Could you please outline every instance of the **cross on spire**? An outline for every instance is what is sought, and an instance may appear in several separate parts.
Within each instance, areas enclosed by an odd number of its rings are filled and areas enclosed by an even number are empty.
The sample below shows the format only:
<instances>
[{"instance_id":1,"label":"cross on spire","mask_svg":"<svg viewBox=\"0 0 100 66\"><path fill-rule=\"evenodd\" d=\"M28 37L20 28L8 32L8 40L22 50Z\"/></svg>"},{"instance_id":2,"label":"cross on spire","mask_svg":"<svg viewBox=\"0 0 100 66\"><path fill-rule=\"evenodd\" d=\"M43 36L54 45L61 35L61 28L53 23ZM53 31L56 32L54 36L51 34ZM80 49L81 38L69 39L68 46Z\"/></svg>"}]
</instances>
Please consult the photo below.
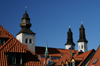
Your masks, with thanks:
<instances>
[{"instance_id":1,"label":"cross on spire","mask_svg":"<svg viewBox=\"0 0 100 66\"><path fill-rule=\"evenodd\" d=\"M27 10L27 6L25 6L25 12Z\"/></svg>"},{"instance_id":2,"label":"cross on spire","mask_svg":"<svg viewBox=\"0 0 100 66\"><path fill-rule=\"evenodd\" d=\"M70 27L70 21L69 23L69 29Z\"/></svg>"},{"instance_id":3,"label":"cross on spire","mask_svg":"<svg viewBox=\"0 0 100 66\"><path fill-rule=\"evenodd\" d=\"M82 20L84 19L82 17L81 19L81 24L83 24Z\"/></svg>"}]
</instances>

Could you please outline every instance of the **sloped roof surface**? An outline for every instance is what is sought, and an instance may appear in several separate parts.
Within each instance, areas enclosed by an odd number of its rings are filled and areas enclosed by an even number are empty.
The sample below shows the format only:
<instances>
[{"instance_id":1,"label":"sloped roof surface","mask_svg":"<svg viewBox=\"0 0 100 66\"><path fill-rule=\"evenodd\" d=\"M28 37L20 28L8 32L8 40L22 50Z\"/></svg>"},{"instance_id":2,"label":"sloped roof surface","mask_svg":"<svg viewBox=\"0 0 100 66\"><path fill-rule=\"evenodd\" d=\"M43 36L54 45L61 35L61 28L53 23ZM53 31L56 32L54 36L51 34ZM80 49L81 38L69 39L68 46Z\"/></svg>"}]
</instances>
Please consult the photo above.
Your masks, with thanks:
<instances>
[{"instance_id":1,"label":"sloped roof surface","mask_svg":"<svg viewBox=\"0 0 100 66\"><path fill-rule=\"evenodd\" d=\"M91 50L86 52L75 57L78 57L76 58L80 57L81 58L82 57L83 58L81 62L78 66L80 66L82 64L92 51L94 51L94 49Z\"/></svg>"},{"instance_id":2,"label":"sloped roof surface","mask_svg":"<svg viewBox=\"0 0 100 66\"><path fill-rule=\"evenodd\" d=\"M7 31L7 30L0 25L0 38L9 38L14 36Z\"/></svg>"},{"instance_id":3,"label":"sloped roof surface","mask_svg":"<svg viewBox=\"0 0 100 66\"><path fill-rule=\"evenodd\" d=\"M99 46L93 57L90 62L88 66L100 66L100 46ZM94 59L97 59L97 61L94 65L93 62L96 60Z\"/></svg>"},{"instance_id":4,"label":"sloped roof surface","mask_svg":"<svg viewBox=\"0 0 100 66\"><path fill-rule=\"evenodd\" d=\"M64 54L56 64L57 65L61 65L62 62L65 64L66 59L69 63L73 57L74 58L76 62L80 62L81 60L81 63L77 66L80 66L88 56L93 50L89 50L91 51L88 51L79 55L78 56L76 52L76 55L73 56L69 54Z\"/></svg>"},{"instance_id":5,"label":"sloped roof surface","mask_svg":"<svg viewBox=\"0 0 100 66\"><path fill-rule=\"evenodd\" d=\"M0 34L1 35L0 38L9 38L6 42L5 44L2 45L2 46L0 46L0 66L8 66L8 64L7 64L7 57L5 53L8 53L9 52L12 53L12 52L15 52L15 53L25 53L25 55L26 57L25 58L27 58L27 59L25 59L25 63L24 63L24 66L45 66L43 63L43 62L39 61L38 57L37 56L36 53L33 52L28 49L26 46L19 42L15 37L14 37L10 33L0 25ZM14 66L18 66L18 65L14 65ZM20 64L19 66L21 66ZM28 57L28 58L27 57ZM10 66L10 65L9 65Z\"/></svg>"},{"instance_id":6,"label":"sloped roof surface","mask_svg":"<svg viewBox=\"0 0 100 66\"><path fill-rule=\"evenodd\" d=\"M70 54L70 50L66 49L62 49L54 48L49 48L48 46L48 49L49 55L54 56L60 56L61 58L61 54L67 53ZM35 47L36 51L35 49L36 54L44 55L45 49L45 47L41 47L37 46ZM71 50L71 53L75 53L73 52L77 53L79 51L75 50ZM40 51L41 49L41 53Z\"/></svg>"}]
</instances>

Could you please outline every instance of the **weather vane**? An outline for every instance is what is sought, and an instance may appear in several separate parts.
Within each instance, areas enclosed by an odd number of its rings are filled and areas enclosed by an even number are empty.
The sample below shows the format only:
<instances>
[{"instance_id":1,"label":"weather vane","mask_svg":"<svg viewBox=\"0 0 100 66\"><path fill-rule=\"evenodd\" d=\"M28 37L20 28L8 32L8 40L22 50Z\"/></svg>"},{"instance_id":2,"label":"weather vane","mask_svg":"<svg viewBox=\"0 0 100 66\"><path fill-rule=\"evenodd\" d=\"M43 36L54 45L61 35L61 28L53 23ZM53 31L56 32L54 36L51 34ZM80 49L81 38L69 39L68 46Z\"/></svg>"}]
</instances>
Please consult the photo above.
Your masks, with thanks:
<instances>
[{"instance_id":1,"label":"weather vane","mask_svg":"<svg viewBox=\"0 0 100 66\"><path fill-rule=\"evenodd\" d=\"M69 29L70 27L70 21L69 23Z\"/></svg>"},{"instance_id":2,"label":"weather vane","mask_svg":"<svg viewBox=\"0 0 100 66\"><path fill-rule=\"evenodd\" d=\"M27 10L27 6L25 6L25 12Z\"/></svg>"},{"instance_id":3,"label":"weather vane","mask_svg":"<svg viewBox=\"0 0 100 66\"><path fill-rule=\"evenodd\" d=\"M83 23L82 20L84 18L81 18L81 25Z\"/></svg>"}]
</instances>

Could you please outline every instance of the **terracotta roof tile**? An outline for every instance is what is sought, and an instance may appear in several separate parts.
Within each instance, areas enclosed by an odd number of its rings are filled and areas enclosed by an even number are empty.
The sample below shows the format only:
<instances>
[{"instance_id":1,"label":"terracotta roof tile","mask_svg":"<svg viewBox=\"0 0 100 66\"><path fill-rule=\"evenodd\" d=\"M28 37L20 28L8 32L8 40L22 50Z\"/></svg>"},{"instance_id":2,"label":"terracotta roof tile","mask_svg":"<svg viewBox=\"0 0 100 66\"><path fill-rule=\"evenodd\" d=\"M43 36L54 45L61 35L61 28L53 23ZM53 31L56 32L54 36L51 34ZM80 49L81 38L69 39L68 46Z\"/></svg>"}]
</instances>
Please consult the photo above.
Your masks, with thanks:
<instances>
[{"instance_id":1,"label":"terracotta roof tile","mask_svg":"<svg viewBox=\"0 0 100 66\"><path fill-rule=\"evenodd\" d=\"M64 54L56 64L57 65L61 65L62 61L65 65L66 58L69 63L71 59L71 56L68 54Z\"/></svg>"},{"instance_id":2,"label":"terracotta roof tile","mask_svg":"<svg viewBox=\"0 0 100 66\"><path fill-rule=\"evenodd\" d=\"M100 46L99 46L93 57L90 62L88 66L100 66ZM95 59L98 59L96 63L94 65L93 63Z\"/></svg>"},{"instance_id":3,"label":"terracotta roof tile","mask_svg":"<svg viewBox=\"0 0 100 66\"><path fill-rule=\"evenodd\" d=\"M27 53L25 53L25 56L29 57L27 59L24 59L26 62L24 63L24 66L46 66L40 61L39 60L36 54L37 54L31 51L24 45L18 41L16 38L12 36L10 33L0 25L0 30L1 32L0 32L0 35L2 35L2 36L0 36L0 38L6 37L5 38L9 38L6 42L5 44L2 45L2 46L0 46L0 66L8 66L8 64L7 64L7 57L6 54L5 54L6 52L17 52L17 53L20 53L21 52L22 53L22 52L27 52ZM14 65L14 66L23 66L23 65ZM9 66L13 66L13 65L9 65ZM3 34L5 35L3 36ZM2 33L2 32L4 32ZM2 30L2 31L1 31ZM3 37L2 37L3 36ZM26 57L25 57L26 58ZM31 61L30 60L31 60Z\"/></svg>"},{"instance_id":4,"label":"terracotta roof tile","mask_svg":"<svg viewBox=\"0 0 100 66\"><path fill-rule=\"evenodd\" d=\"M79 58L77 57L83 58L83 59L79 65L77 66L80 66L82 64L92 51L94 51L94 49L91 50L86 52L75 57Z\"/></svg>"},{"instance_id":5,"label":"terracotta roof tile","mask_svg":"<svg viewBox=\"0 0 100 66\"><path fill-rule=\"evenodd\" d=\"M0 25L0 37L9 38L14 36L11 34L4 28Z\"/></svg>"}]
</instances>

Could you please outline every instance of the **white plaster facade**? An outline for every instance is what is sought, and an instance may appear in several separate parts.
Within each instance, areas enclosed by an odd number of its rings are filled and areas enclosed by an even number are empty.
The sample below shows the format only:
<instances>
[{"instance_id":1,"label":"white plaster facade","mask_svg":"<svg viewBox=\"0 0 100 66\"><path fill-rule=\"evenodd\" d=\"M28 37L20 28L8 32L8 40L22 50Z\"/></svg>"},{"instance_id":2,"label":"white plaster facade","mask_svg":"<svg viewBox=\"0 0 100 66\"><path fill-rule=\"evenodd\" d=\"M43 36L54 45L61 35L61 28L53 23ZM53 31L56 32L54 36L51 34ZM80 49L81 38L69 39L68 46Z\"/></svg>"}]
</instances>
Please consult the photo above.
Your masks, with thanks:
<instances>
[{"instance_id":1,"label":"white plaster facade","mask_svg":"<svg viewBox=\"0 0 100 66\"><path fill-rule=\"evenodd\" d=\"M87 42L78 42L78 51L82 51L81 50L84 52L88 51L87 50Z\"/></svg>"},{"instance_id":2,"label":"white plaster facade","mask_svg":"<svg viewBox=\"0 0 100 66\"><path fill-rule=\"evenodd\" d=\"M27 45L28 45L28 49L29 49L34 52L35 52L35 34L29 34L25 33L21 33L16 36L16 37L22 44ZM26 40L27 38L27 42L26 44ZM31 43L30 41L31 38Z\"/></svg>"},{"instance_id":3,"label":"white plaster facade","mask_svg":"<svg viewBox=\"0 0 100 66\"><path fill-rule=\"evenodd\" d=\"M73 45L65 45L65 49L75 49L75 46Z\"/></svg>"}]
</instances>

